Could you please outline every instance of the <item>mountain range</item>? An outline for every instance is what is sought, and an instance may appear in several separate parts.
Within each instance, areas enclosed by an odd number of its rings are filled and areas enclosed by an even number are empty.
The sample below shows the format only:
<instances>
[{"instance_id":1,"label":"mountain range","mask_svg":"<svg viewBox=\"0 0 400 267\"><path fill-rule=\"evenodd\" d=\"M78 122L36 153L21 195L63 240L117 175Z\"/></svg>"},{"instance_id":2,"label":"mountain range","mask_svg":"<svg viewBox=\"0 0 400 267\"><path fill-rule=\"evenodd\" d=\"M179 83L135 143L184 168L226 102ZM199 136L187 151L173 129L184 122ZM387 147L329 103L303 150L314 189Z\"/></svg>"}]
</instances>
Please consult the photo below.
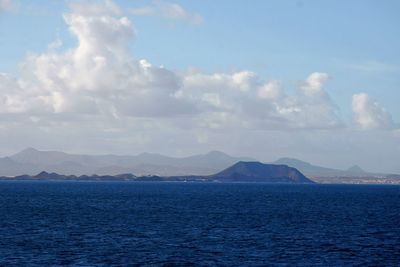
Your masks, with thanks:
<instances>
[{"instance_id":1,"label":"mountain range","mask_svg":"<svg viewBox=\"0 0 400 267\"><path fill-rule=\"evenodd\" d=\"M0 176L35 175L42 171L67 175L117 175L123 173L133 173L137 175L151 175L170 176L185 175L189 174L194 175L210 175L230 166L239 161L254 161L255 159L243 157L233 157L221 152L215 151L204 154L181 158L177 158L165 156L159 154L143 153L135 156L123 155L86 155L72 154L56 151L40 151L33 148L29 148L11 156L0 158Z\"/></svg>"},{"instance_id":2,"label":"mountain range","mask_svg":"<svg viewBox=\"0 0 400 267\"><path fill-rule=\"evenodd\" d=\"M132 173L139 176L148 175L170 176L189 175L211 175L229 167L238 162L243 161L247 162L258 160L247 157L234 157L218 151L212 151L206 154L197 155L179 158L166 156L158 154L144 153L137 155L88 155L72 154L56 151L42 151L32 148L28 148L22 151L8 157L0 158L0 176L36 175L42 171L67 175L117 175L123 173ZM301 160L290 158L282 158L272 162L268 162L272 164L285 165L296 168L305 175L309 177L353 177L371 175L375 174L365 172L358 166L353 166L346 170L342 170L318 166L312 164Z\"/></svg>"},{"instance_id":3,"label":"mountain range","mask_svg":"<svg viewBox=\"0 0 400 267\"><path fill-rule=\"evenodd\" d=\"M342 170L331 168L324 167L313 165L310 163L296 159L290 158L281 158L273 162L273 164L282 164L290 166L296 168L306 175L312 177L317 177L322 176L320 177L349 176L355 176L372 175L376 175L365 171L360 167L358 165L354 165L346 170Z\"/></svg>"}]
</instances>

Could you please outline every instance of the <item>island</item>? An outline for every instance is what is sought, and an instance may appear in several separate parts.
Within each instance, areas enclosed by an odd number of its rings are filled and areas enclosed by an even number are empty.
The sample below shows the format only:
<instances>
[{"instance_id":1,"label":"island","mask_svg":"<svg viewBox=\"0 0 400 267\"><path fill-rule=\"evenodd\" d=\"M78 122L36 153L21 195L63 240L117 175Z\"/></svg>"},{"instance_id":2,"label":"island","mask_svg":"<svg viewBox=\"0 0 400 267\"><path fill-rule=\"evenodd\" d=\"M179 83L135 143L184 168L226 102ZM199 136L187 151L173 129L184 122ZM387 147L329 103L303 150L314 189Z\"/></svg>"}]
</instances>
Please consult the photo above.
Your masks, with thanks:
<instances>
[{"instance_id":1,"label":"island","mask_svg":"<svg viewBox=\"0 0 400 267\"><path fill-rule=\"evenodd\" d=\"M79 176L75 175L67 175L47 172L43 171L36 175L22 175L11 177L4 176L0 177L1 180L30 180L35 181L39 180L48 181L181 181L204 182L247 182L280 183L303 184L315 183L295 168L286 165L272 164L267 164L251 161L239 161L233 165L213 175L193 175L171 176L148 175L142 176L136 176L133 174L105 175L83 175Z\"/></svg>"}]
</instances>

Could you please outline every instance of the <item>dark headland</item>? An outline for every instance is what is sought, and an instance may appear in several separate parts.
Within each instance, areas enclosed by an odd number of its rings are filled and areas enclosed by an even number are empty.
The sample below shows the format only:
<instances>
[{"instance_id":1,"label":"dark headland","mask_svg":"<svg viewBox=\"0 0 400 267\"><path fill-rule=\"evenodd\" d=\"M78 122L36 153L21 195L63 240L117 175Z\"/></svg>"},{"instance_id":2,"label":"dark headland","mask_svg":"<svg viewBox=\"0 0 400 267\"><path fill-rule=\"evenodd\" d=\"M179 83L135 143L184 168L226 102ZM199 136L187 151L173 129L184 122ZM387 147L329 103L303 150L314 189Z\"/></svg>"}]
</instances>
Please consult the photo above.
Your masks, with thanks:
<instances>
[{"instance_id":1,"label":"dark headland","mask_svg":"<svg viewBox=\"0 0 400 267\"><path fill-rule=\"evenodd\" d=\"M314 183L306 177L299 171L295 168L285 165L265 164L258 162L245 162L241 161L226 169L216 174L211 176L213 180L221 181L234 182L257 182L280 183Z\"/></svg>"},{"instance_id":2,"label":"dark headland","mask_svg":"<svg viewBox=\"0 0 400 267\"><path fill-rule=\"evenodd\" d=\"M12 177L0 177L3 180L32 180L67 181L151 181L184 181L203 182L207 181L224 182L253 182L276 183L291 183L295 184L314 183L295 168L286 165L266 164L258 162L250 162L240 161L222 171L212 175L203 176L199 175L165 176L152 175L140 176L136 176L133 174L107 175L83 175L79 176L73 175L65 175L54 173L50 173L43 171L36 175L23 175Z\"/></svg>"}]
</instances>

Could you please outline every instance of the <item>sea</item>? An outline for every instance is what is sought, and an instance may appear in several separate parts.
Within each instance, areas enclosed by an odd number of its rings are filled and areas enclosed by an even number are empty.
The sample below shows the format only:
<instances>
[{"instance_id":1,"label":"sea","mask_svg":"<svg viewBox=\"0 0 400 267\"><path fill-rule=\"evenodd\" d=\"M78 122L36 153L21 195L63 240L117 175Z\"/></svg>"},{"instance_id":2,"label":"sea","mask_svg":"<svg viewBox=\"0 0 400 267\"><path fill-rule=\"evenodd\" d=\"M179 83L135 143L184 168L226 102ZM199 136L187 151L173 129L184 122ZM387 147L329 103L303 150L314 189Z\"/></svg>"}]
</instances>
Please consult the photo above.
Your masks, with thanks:
<instances>
[{"instance_id":1,"label":"sea","mask_svg":"<svg viewBox=\"0 0 400 267\"><path fill-rule=\"evenodd\" d=\"M85 182L1 181L0 186L0 266L400 266L400 186L384 185L321 185L315 184L303 185L244 183L138 182Z\"/></svg>"}]
</instances>

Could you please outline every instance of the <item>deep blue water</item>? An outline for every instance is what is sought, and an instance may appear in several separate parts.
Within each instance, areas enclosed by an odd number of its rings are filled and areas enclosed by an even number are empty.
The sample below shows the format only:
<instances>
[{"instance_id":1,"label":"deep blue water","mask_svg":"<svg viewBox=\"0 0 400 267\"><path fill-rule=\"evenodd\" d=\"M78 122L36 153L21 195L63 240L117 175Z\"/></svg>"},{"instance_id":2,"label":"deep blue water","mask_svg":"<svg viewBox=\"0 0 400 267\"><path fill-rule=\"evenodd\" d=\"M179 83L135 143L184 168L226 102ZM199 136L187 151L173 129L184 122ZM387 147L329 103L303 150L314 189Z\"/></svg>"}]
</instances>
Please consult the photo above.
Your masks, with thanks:
<instances>
[{"instance_id":1,"label":"deep blue water","mask_svg":"<svg viewBox=\"0 0 400 267\"><path fill-rule=\"evenodd\" d=\"M174 266L178 265L223 266L311 266L400 266L400 186L312 185L230 184L208 183L157 183L123 182L118 183L96 182L0 182L0 266L25 265L37 266L60 265L91 266L126 265L157 265Z\"/></svg>"}]
</instances>

